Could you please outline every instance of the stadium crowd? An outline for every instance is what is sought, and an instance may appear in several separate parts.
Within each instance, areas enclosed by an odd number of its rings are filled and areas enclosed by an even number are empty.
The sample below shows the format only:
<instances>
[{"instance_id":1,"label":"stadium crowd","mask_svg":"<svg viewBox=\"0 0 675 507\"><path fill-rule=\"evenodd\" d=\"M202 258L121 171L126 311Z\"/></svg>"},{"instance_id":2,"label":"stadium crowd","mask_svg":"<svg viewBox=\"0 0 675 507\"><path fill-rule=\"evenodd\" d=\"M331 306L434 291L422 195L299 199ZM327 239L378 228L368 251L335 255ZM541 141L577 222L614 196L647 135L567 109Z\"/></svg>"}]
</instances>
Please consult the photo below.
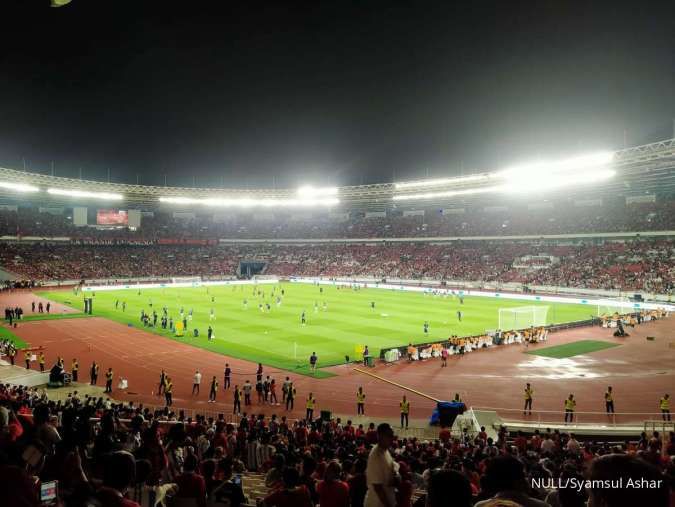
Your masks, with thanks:
<instances>
[{"instance_id":1,"label":"stadium crowd","mask_svg":"<svg viewBox=\"0 0 675 507\"><path fill-rule=\"evenodd\" d=\"M675 241L664 239L651 241L636 241L572 244L546 244L538 242L480 241L455 242L448 244L399 243L395 244L269 245L238 246L216 245L158 245L154 244L108 245L40 243L0 244L0 266L28 280L118 279L136 277L198 276L237 276L240 261L255 261L265 263L263 274L282 276L309 276L342 277L370 276L379 278L426 279L451 281L516 282L524 284L590 288L597 289L642 290L658 293L671 293L675 279ZM550 260L544 265L530 262L523 267L520 259L531 255L542 256Z\"/></svg>"},{"instance_id":2,"label":"stadium crowd","mask_svg":"<svg viewBox=\"0 0 675 507\"><path fill-rule=\"evenodd\" d=\"M397 438L388 424L371 425L365 430L338 419L303 422L249 414L228 423L223 416L186 418L184 414L134 405L70 393L65 401L51 401L43 390L0 384L0 488L4 506L40 506L39 484L58 480L58 505L85 506L189 505L193 506L230 505L353 507L386 505L391 507L490 506L578 507L587 505L611 507L629 505L668 506L674 477L675 433L643 435L617 444L583 441L572 434L549 430L528 436L501 428L495 441L482 429L474 435L466 429L457 435L442 427L436 439ZM652 488L586 488L584 480L655 480ZM246 489L247 481L264 474L264 491ZM554 487L575 479L582 487Z\"/></svg>"},{"instance_id":3,"label":"stadium crowd","mask_svg":"<svg viewBox=\"0 0 675 507\"><path fill-rule=\"evenodd\" d=\"M386 217L368 216L363 212L349 212L338 218L326 212L322 214L246 212L232 212L224 215L199 213L185 214L175 217L171 212L159 211L143 214L140 228L134 231L124 228L75 227L66 209L60 213L40 212L39 208L0 209L0 235L100 239L151 240L166 239L212 239L231 238L246 239L305 238L309 239L465 236L495 236L675 230L675 201L662 201L627 205L622 198L599 206L579 207L569 202L562 202L550 209L528 209L522 205L458 207L446 215L438 209L426 209L423 216L405 216L399 211L389 211ZM96 216L89 218L89 224L96 224Z\"/></svg>"}]
</instances>

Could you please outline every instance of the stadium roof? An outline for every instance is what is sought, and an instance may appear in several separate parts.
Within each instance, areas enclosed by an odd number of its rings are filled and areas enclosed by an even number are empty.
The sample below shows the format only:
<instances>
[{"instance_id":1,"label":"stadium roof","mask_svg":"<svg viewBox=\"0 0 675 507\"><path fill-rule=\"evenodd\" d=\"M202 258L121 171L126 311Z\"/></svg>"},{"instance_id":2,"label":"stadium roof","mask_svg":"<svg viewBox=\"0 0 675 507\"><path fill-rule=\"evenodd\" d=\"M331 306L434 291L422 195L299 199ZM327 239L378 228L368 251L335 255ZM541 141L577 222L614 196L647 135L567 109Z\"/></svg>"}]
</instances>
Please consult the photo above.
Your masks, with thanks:
<instances>
[{"instance_id":1,"label":"stadium roof","mask_svg":"<svg viewBox=\"0 0 675 507\"><path fill-rule=\"evenodd\" d=\"M38 200L46 205L58 206L93 205L86 193L122 194L124 199L103 198L95 200L97 206L111 204L116 207L150 209L169 206L173 209L194 208L191 204L169 205L159 202L160 197L196 199L214 198L292 199L297 197L297 189L263 189L201 188L148 186L84 180L0 168L0 198L5 202L19 203ZM675 138L613 152L611 164L617 175L606 181L574 190L575 197L582 195L590 196L656 194L672 194L675 190ZM433 187L434 195L445 192L455 194L424 199L411 199L400 202L393 199L394 195L409 195L419 191L420 186L430 186L422 182L387 183L340 187L337 191L341 207L349 209L388 209L394 207L416 207L446 206L486 198L485 194L470 195L472 191L491 184L489 175L497 173L475 173L468 176L443 178L429 182ZM11 189L1 187L2 183L30 185L42 189L64 189L68 191L81 191L85 194L72 196L47 193L21 194Z\"/></svg>"}]
</instances>

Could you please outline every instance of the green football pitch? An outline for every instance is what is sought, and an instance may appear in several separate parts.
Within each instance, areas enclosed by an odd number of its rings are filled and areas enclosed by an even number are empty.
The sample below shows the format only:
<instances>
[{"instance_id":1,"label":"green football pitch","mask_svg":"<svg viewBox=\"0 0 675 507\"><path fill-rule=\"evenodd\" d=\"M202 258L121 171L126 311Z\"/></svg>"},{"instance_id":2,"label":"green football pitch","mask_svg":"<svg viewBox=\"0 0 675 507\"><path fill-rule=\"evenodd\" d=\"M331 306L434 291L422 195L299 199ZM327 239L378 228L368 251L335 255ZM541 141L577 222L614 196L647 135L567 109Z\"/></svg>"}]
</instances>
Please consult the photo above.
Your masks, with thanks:
<instances>
[{"instance_id":1,"label":"green football pitch","mask_svg":"<svg viewBox=\"0 0 675 507\"><path fill-rule=\"evenodd\" d=\"M371 354L378 356L381 348L440 340L452 335L467 336L482 334L487 330L498 328L498 309L536 305L548 306L547 319L549 324L586 320L597 310L592 306L579 304L547 303L466 296L462 305L456 297L447 297L385 289L354 289L324 285L321 293L319 287L311 284L282 283L254 285L143 289L139 295L136 289L96 292L94 299L94 315L149 331L219 353L301 373L307 373L308 357L315 351L321 367L344 363L345 356L355 357L356 346L368 344ZM188 333L183 337L176 337L159 326L162 310L166 306L175 323L178 319L181 306L186 314L193 309L193 320L188 322ZM77 296L71 291L41 292L41 296L83 310L82 292ZM140 321L141 310L151 313L153 309L158 312L158 327L145 329ZM211 324L216 337L209 342L205 333ZM269 302L271 311L260 311L258 306ZM281 306L277 306L276 298L284 289ZM426 320L429 324L428 336L424 334L423 325ZM301 313L306 311L306 325L301 325ZM254 287L264 291L264 295L254 295ZM329 376L329 372L317 371L316 376ZM192 337L194 327L199 330L199 338ZM458 321L457 310L462 311L462 321ZM210 320L211 307L214 311L215 320ZM126 302L126 310L122 312L122 302Z\"/></svg>"},{"instance_id":2,"label":"green football pitch","mask_svg":"<svg viewBox=\"0 0 675 507\"><path fill-rule=\"evenodd\" d=\"M529 354L559 359L571 357L578 355L586 354L618 346L620 344L595 340L578 340L578 341L561 345L549 347L528 351Z\"/></svg>"}]
</instances>

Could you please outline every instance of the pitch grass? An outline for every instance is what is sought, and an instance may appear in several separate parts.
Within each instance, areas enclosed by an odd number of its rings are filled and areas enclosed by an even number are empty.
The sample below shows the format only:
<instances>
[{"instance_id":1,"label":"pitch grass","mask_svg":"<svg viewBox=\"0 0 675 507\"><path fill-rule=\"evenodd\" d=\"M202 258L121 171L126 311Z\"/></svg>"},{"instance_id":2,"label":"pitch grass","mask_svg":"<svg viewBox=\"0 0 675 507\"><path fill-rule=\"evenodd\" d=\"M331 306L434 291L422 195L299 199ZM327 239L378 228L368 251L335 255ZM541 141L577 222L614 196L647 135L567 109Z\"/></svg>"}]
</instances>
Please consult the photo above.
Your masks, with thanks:
<instances>
[{"instance_id":1,"label":"pitch grass","mask_svg":"<svg viewBox=\"0 0 675 507\"><path fill-rule=\"evenodd\" d=\"M352 289L323 286L323 293L318 286L307 284L282 283L277 285L259 285L265 296L253 296L253 285L182 288L143 289L140 295L136 289L96 292L94 299L94 315L153 332L169 338L219 353L301 373L308 373L308 357L315 351L321 367L345 363L345 355L355 358L355 346L368 344L371 354L377 356L382 348L442 340L452 335L465 336L476 335L498 326L498 309L544 303L468 296L461 305L457 298L381 289ZM175 322L179 319L179 308L183 307L186 314L193 308L193 320L188 323L190 337L178 338L159 328L143 328L140 319L141 308L150 313L155 308L160 319L164 305ZM548 303L548 324L589 319L594 309L588 305ZM39 293L50 300L83 310L83 295L75 296L71 290ZM210 323L217 337L209 343L205 334ZM260 302L271 304L271 312L262 312L257 308ZM276 297L282 290L286 291L281 306L276 307ZM306 310L307 324L302 327L299 316ZM213 306L217 320L209 321L209 311ZM422 331L425 320L430 324L428 336ZM193 328L199 328L200 337L191 337ZM329 376L328 372L317 371L316 377ZM457 319L457 310L462 310L462 322ZM121 308L123 300L128 304L124 313ZM244 309L243 300L248 300L248 309ZM315 301L320 308L314 312ZM115 310L116 299L121 303ZM375 302L375 309L371 309L371 302ZM326 301L327 311L322 310Z\"/></svg>"},{"instance_id":2,"label":"pitch grass","mask_svg":"<svg viewBox=\"0 0 675 507\"><path fill-rule=\"evenodd\" d=\"M30 315L25 315L22 317L22 321L28 321L59 320L65 319L82 318L87 318L91 317L90 315L83 313L42 313L43 314L38 313Z\"/></svg>"},{"instance_id":3,"label":"pitch grass","mask_svg":"<svg viewBox=\"0 0 675 507\"><path fill-rule=\"evenodd\" d=\"M590 353L618 346L620 344L602 341L592 340L580 340L571 343L534 350L528 351L529 355L530 354L559 359L571 357Z\"/></svg>"},{"instance_id":4,"label":"pitch grass","mask_svg":"<svg viewBox=\"0 0 675 507\"><path fill-rule=\"evenodd\" d=\"M4 327L0 327L0 340L4 340L6 339L13 343L17 349L21 349L26 347L28 345L22 339L15 335L11 329Z\"/></svg>"}]
</instances>

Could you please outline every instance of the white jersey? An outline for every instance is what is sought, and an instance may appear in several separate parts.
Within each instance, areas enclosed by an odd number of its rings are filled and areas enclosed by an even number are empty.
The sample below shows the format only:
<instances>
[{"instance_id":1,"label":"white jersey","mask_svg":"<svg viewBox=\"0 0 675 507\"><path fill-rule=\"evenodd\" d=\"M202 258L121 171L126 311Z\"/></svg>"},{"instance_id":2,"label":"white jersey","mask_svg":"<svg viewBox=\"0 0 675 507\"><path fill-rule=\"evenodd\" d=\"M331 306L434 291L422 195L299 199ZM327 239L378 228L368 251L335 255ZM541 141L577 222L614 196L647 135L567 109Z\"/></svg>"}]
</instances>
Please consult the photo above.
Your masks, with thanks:
<instances>
[{"instance_id":1,"label":"white jersey","mask_svg":"<svg viewBox=\"0 0 675 507\"><path fill-rule=\"evenodd\" d=\"M202 375L202 374L198 372L194 374L193 380L194 384L198 384L197 385L201 383Z\"/></svg>"}]
</instances>

